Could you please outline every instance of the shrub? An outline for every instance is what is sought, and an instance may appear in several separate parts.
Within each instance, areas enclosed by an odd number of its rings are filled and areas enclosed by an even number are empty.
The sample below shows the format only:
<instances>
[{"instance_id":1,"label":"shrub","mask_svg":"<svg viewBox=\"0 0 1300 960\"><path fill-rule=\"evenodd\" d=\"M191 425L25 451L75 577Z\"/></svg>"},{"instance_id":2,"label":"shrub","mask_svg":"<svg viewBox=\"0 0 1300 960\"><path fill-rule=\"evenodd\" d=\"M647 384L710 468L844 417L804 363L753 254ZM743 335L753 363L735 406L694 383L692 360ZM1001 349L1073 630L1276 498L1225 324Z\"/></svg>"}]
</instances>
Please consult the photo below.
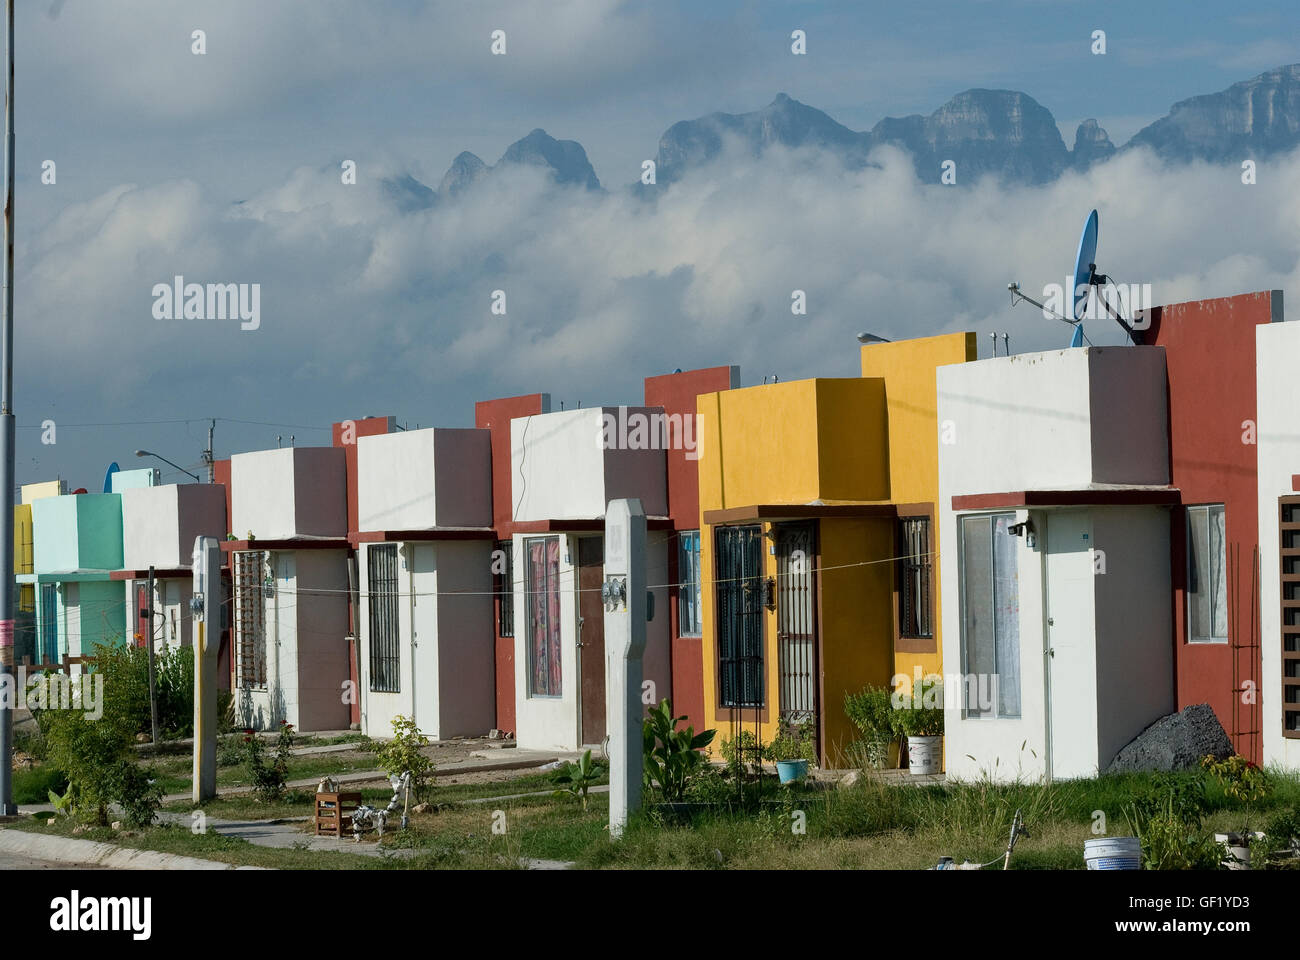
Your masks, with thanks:
<instances>
[{"instance_id":1,"label":"shrub","mask_svg":"<svg viewBox=\"0 0 1300 960\"><path fill-rule=\"evenodd\" d=\"M762 755L763 745L752 731L741 729L734 740L722 739L720 751L727 764L728 773L733 776L744 772L746 762L760 759Z\"/></svg>"},{"instance_id":2,"label":"shrub","mask_svg":"<svg viewBox=\"0 0 1300 960\"><path fill-rule=\"evenodd\" d=\"M857 693L846 693L844 699L845 713L863 735L862 741L862 752L865 765L880 769L888 762L889 744L901 735L898 723L898 713L892 708L890 690L877 686L869 686Z\"/></svg>"},{"instance_id":3,"label":"shrub","mask_svg":"<svg viewBox=\"0 0 1300 960\"><path fill-rule=\"evenodd\" d=\"M903 698L904 704L901 709L896 710L895 728L907 737L941 736L944 731L944 716L942 696L943 690L941 683L934 680L921 680L914 684L911 696Z\"/></svg>"},{"instance_id":4,"label":"shrub","mask_svg":"<svg viewBox=\"0 0 1300 960\"><path fill-rule=\"evenodd\" d=\"M644 780L648 790L657 782L664 802L678 802L684 799L688 782L705 764L705 757L700 751L714 740L716 730L706 730L697 735L691 726L679 731L676 724L687 719L685 716L672 717L671 700L665 699L656 707L651 709L643 724L643 762Z\"/></svg>"},{"instance_id":5,"label":"shrub","mask_svg":"<svg viewBox=\"0 0 1300 960\"><path fill-rule=\"evenodd\" d=\"M1205 786L1202 780L1159 775L1152 780L1152 787L1125 808L1125 816L1134 834L1140 840L1144 870L1211 870L1220 868L1225 849L1211 835L1201 830L1202 818L1206 808Z\"/></svg>"},{"instance_id":6,"label":"shrub","mask_svg":"<svg viewBox=\"0 0 1300 960\"><path fill-rule=\"evenodd\" d=\"M244 738L246 746L245 761L255 789L260 799L265 802L279 801L284 796L287 775L294 735L292 725L282 721L273 756L268 760L262 739L252 730L246 730Z\"/></svg>"},{"instance_id":7,"label":"shrub","mask_svg":"<svg viewBox=\"0 0 1300 960\"><path fill-rule=\"evenodd\" d=\"M763 758L775 762L802 759L807 760L810 766L816 766L819 760L817 749L815 724L811 719L799 724L784 725L776 738L763 749Z\"/></svg>"},{"instance_id":8,"label":"shrub","mask_svg":"<svg viewBox=\"0 0 1300 960\"><path fill-rule=\"evenodd\" d=\"M417 798L422 798L434 773L436 766L433 760L422 752L429 743L429 738L421 734L414 719L399 715L392 719L393 738L375 750L377 763L390 777L399 776L404 772L409 772L411 788Z\"/></svg>"},{"instance_id":9,"label":"shrub","mask_svg":"<svg viewBox=\"0 0 1300 960\"><path fill-rule=\"evenodd\" d=\"M150 823L161 800L161 790L149 782L149 772L135 763L131 732L122 717L105 713L99 720L90 720L82 710L45 711L50 762L53 767L68 772L68 806L80 817L99 825L107 824L109 803L117 803L123 807L129 820L137 826Z\"/></svg>"},{"instance_id":10,"label":"shrub","mask_svg":"<svg viewBox=\"0 0 1300 960\"><path fill-rule=\"evenodd\" d=\"M1201 759L1201 766L1211 774L1227 795L1249 804L1266 798L1271 791L1271 785L1264 770L1244 756L1236 755L1220 760L1212 755L1207 755Z\"/></svg>"},{"instance_id":11,"label":"shrub","mask_svg":"<svg viewBox=\"0 0 1300 960\"><path fill-rule=\"evenodd\" d=\"M30 804L45 803L50 790L63 795L68 785L68 779L64 772L47 763L27 769L14 771L12 779L13 801L19 804Z\"/></svg>"},{"instance_id":12,"label":"shrub","mask_svg":"<svg viewBox=\"0 0 1300 960\"><path fill-rule=\"evenodd\" d=\"M1276 813L1266 824L1263 838L1252 842L1252 867L1300 867L1300 805Z\"/></svg>"},{"instance_id":13,"label":"shrub","mask_svg":"<svg viewBox=\"0 0 1300 960\"><path fill-rule=\"evenodd\" d=\"M108 643L94 646L95 671L104 677L104 714L112 713L127 726L131 734L151 733L152 725L148 679L148 654L146 648ZM163 738L180 738L192 735L193 712L194 660L192 647L177 647L155 653L155 695L157 700L159 732Z\"/></svg>"}]
</instances>

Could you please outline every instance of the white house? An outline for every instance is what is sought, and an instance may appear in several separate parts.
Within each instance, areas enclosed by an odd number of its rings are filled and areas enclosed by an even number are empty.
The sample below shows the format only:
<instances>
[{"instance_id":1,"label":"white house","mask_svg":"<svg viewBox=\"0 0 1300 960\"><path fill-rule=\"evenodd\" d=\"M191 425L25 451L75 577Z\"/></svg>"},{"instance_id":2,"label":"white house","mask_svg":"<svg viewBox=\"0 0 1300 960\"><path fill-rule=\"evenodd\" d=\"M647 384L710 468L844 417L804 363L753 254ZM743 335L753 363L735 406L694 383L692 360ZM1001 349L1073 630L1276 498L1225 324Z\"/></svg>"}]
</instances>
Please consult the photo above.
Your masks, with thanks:
<instances>
[{"instance_id":1,"label":"white house","mask_svg":"<svg viewBox=\"0 0 1300 960\"><path fill-rule=\"evenodd\" d=\"M945 759L949 776L1003 780L1093 776L1148 724L1175 709L1171 611L1170 508L1179 495L1169 484L1166 382L1163 347L1074 348L952 365L938 368L939 515L945 547L940 558L945 684Z\"/></svg>"},{"instance_id":2,"label":"white house","mask_svg":"<svg viewBox=\"0 0 1300 960\"><path fill-rule=\"evenodd\" d=\"M358 530L352 535L357 547L359 597L358 618L362 731L375 736L391 736L391 719L398 714L413 717L423 733L435 739L485 735L494 725L493 537L490 430L435 428L362 437L357 442Z\"/></svg>"},{"instance_id":3,"label":"white house","mask_svg":"<svg viewBox=\"0 0 1300 960\"><path fill-rule=\"evenodd\" d=\"M236 721L245 726L269 730L284 720L305 731L346 729L350 724L348 637L348 557L345 453L340 447L295 447L234 455L231 459L231 529L239 539L222 544L229 553L232 576L232 644Z\"/></svg>"},{"instance_id":4,"label":"white house","mask_svg":"<svg viewBox=\"0 0 1300 960\"><path fill-rule=\"evenodd\" d=\"M1261 687L1257 694L1262 707L1263 762L1295 770L1300 767L1300 432L1295 425L1300 406L1300 378L1296 377L1293 359L1300 354L1300 323L1276 323L1257 325L1257 469L1259 506Z\"/></svg>"},{"instance_id":5,"label":"white house","mask_svg":"<svg viewBox=\"0 0 1300 960\"><path fill-rule=\"evenodd\" d=\"M513 550L515 635L516 727L520 746L568 750L601 743L606 735L606 673L602 605L604 513L610 499L639 498L648 520L647 571L656 613L650 622L643 666L652 701L669 696L672 688L668 593L668 550L672 536L667 518L665 450L636 427L662 408L595 407L518 418L511 421L512 520L516 522Z\"/></svg>"},{"instance_id":6,"label":"white house","mask_svg":"<svg viewBox=\"0 0 1300 960\"><path fill-rule=\"evenodd\" d=\"M223 540L227 532L225 489L221 484L189 484L156 486L124 486L121 492L123 528L123 569L114 573L112 578L124 581L128 625L137 638L153 637L156 650L190 644L192 639L190 601L192 594L192 552L196 536L208 536ZM147 580L151 566L154 572L153 622L150 628L148 614ZM223 601L221 623L228 623L227 608ZM224 679L226 687L229 683L228 665Z\"/></svg>"}]
</instances>

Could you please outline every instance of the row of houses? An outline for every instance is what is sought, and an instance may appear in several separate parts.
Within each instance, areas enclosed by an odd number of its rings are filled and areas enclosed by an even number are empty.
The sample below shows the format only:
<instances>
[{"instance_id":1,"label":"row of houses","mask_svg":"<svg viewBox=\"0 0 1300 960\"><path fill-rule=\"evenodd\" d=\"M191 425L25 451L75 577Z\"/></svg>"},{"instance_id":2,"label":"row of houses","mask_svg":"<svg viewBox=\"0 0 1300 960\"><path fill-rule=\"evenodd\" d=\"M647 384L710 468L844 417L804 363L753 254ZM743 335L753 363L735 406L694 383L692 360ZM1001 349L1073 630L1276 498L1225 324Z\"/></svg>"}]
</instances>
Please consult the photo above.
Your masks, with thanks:
<instances>
[{"instance_id":1,"label":"row of houses","mask_svg":"<svg viewBox=\"0 0 1300 960\"><path fill-rule=\"evenodd\" d=\"M945 676L946 766L951 776L1086 776L1105 769L1117 751L1154 720L1189 704L1209 702L1240 753L1258 761L1300 766L1300 430L1300 393L1290 359L1300 355L1300 326L1283 322L1280 291L1155 308L1141 346L1086 347L978 360L973 332L862 346L860 376L740 386L737 367L718 367L647 378L642 406L553 410L547 393L476 403L473 428L399 429L390 416L337 422L331 445L240 453L216 464L217 484L133 485L96 495L26 487L18 521L21 607L33 610L27 661L77 666L95 641L188 643L189 552L196 534L221 537L228 563L220 673L246 726L269 727L284 719L307 731L358 727L380 737L404 713L435 739L509 732L522 746L567 750L605 739L605 662L602 603L604 510L611 499L638 497L648 518L647 574L654 600L643 670L654 700L671 696L676 712L728 739L747 728L765 743L794 725L812 729L823 764L844 764L857 733L844 712L844 695L870 684L908 687L916 676ZM148 623L144 581L154 568L154 620Z\"/></svg>"}]
</instances>

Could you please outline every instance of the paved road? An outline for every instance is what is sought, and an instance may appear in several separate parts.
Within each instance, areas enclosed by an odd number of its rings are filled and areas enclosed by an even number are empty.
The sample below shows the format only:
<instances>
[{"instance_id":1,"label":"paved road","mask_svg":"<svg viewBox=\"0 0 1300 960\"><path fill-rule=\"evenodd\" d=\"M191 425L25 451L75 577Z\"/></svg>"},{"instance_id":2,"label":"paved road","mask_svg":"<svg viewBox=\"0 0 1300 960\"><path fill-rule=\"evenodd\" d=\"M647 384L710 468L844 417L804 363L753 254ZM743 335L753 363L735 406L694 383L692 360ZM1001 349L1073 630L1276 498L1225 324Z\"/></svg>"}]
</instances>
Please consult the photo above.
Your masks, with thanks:
<instances>
[{"instance_id":1,"label":"paved road","mask_svg":"<svg viewBox=\"0 0 1300 960\"><path fill-rule=\"evenodd\" d=\"M0 871L17 870L80 870L103 869L97 866L81 865L74 865L66 863L45 861L14 854L0 853Z\"/></svg>"}]
</instances>

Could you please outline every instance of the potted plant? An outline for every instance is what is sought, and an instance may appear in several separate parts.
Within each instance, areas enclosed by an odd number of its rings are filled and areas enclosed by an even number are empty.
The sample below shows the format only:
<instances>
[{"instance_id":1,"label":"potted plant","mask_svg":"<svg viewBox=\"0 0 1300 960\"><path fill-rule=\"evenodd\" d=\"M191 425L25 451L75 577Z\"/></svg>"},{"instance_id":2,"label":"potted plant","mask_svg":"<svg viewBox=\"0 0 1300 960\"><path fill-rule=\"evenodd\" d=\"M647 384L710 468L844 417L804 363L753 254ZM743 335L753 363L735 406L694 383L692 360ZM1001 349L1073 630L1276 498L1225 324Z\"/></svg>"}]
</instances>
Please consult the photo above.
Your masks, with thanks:
<instances>
[{"instance_id":1,"label":"potted plant","mask_svg":"<svg viewBox=\"0 0 1300 960\"><path fill-rule=\"evenodd\" d=\"M815 765L818 758L815 729L812 718L796 724L783 723L777 737L763 749L762 757L775 763L780 782L784 784L803 780L807 775L810 766Z\"/></svg>"},{"instance_id":2,"label":"potted plant","mask_svg":"<svg viewBox=\"0 0 1300 960\"><path fill-rule=\"evenodd\" d=\"M944 728L944 718L942 702L942 687L935 681L920 681L914 686L909 703L897 711L898 725L906 738L910 773L914 775L930 775L939 773L941 769L941 745Z\"/></svg>"},{"instance_id":3,"label":"potted plant","mask_svg":"<svg viewBox=\"0 0 1300 960\"><path fill-rule=\"evenodd\" d=\"M865 754L865 765L875 769L880 769L897 762L898 739L901 734L898 722L898 713L892 708L890 691L886 687L869 686L857 693L846 693L844 700L845 713L862 734L861 744Z\"/></svg>"}]
</instances>

